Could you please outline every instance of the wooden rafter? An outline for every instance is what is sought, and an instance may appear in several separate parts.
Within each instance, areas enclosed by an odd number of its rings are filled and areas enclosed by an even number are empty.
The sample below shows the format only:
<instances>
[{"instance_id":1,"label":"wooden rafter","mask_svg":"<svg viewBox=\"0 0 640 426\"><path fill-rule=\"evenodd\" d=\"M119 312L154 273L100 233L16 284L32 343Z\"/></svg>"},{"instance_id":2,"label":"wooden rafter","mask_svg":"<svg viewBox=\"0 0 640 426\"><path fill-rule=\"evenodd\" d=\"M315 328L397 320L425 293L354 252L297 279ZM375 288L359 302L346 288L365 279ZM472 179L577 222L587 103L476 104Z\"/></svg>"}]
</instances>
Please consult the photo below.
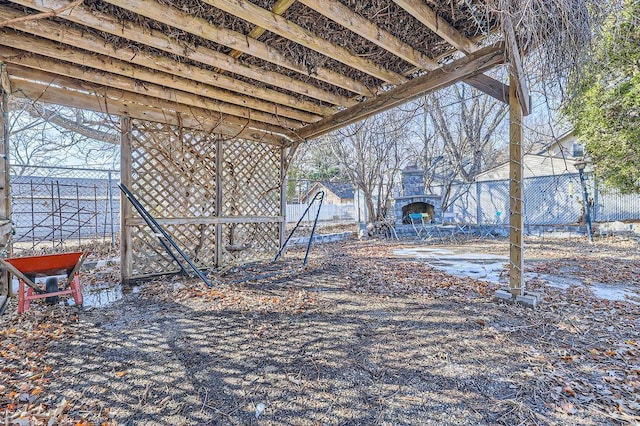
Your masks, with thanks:
<instances>
[{"instance_id":1,"label":"wooden rafter","mask_svg":"<svg viewBox=\"0 0 640 426\"><path fill-rule=\"evenodd\" d=\"M188 14L179 10L153 0L138 0L134 2L127 0L104 0L106 2L193 34L203 38L285 68L304 74L309 74L309 70L302 65L294 62L277 50L264 43L247 37L237 32L216 26L203 19ZM372 96L375 92L375 88L369 88L360 82L331 70L320 67L315 69L311 76L325 82L353 92L363 96Z\"/></svg>"},{"instance_id":2,"label":"wooden rafter","mask_svg":"<svg viewBox=\"0 0 640 426\"><path fill-rule=\"evenodd\" d=\"M401 75L386 69L374 62L356 55L344 48L322 38L286 19L245 0L202 0L217 8L288 39L360 71L392 84L403 84L407 79Z\"/></svg>"},{"instance_id":3,"label":"wooden rafter","mask_svg":"<svg viewBox=\"0 0 640 426\"><path fill-rule=\"evenodd\" d=\"M434 10L421 0L393 0L395 3L417 19L424 25L456 49L468 55L478 50L478 46L458 31L444 19L436 14ZM476 88L505 103L509 104L508 90L508 86L488 76L480 75L465 81L465 82Z\"/></svg>"},{"instance_id":4,"label":"wooden rafter","mask_svg":"<svg viewBox=\"0 0 640 426\"><path fill-rule=\"evenodd\" d=\"M174 42L172 38L158 31L145 28L132 22L124 22L104 13L92 11L83 6L77 6L60 16L72 22L102 31L176 55L233 73L240 74L264 83L336 105L347 107L354 104L354 100L328 92L310 84L248 64L243 64L234 59L233 54L227 55L202 46L193 46L186 48ZM68 0L12 0L12 2L38 10L45 11L55 8L63 8L69 5Z\"/></svg>"},{"instance_id":5,"label":"wooden rafter","mask_svg":"<svg viewBox=\"0 0 640 426\"><path fill-rule=\"evenodd\" d=\"M524 66L522 61L514 28L510 19L506 19L504 26L505 28L505 39L509 52L511 61L510 74L514 78L510 80L512 84L516 84L516 91L518 100L522 108L522 112L525 116L531 113L530 102L530 96L526 82L526 78L524 70Z\"/></svg>"},{"instance_id":6,"label":"wooden rafter","mask_svg":"<svg viewBox=\"0 0 640 426\"><path fill-rule=\"evenodd\" d=\"M81 82L77 79L65 77L46 72L8 64L8 71L10 75L19 75L20 79L41 82L46 86L54 86L63 87L81 93L91 93L132 105L137 104L142 107L146 105L167 111L171 111L196 117L203 117L232 129L240 130L246 128L260 132L268 132L282 136L291 137L290 132L281 128L260 123L250 120L246 120L200 108L133 92ZM14 90L20 90L18 85Z\"/></svg>"},{"instance_id":7,"label":"wooden rafter","mask_svg":"<svg viewBox=\"0 0 640 426\"><path fill-rule=\"evenodd\" d=\"M416 18L423 24L454 47L464 53L469 54L478 49L474 43L465 37L445 20L436 14L437 13L421 0L392 0L399 6Z\"/></svg>"},{"instance_id":8,"label":"wooden rafter","mask_svg":"<svg viewBox=\"0 0 640 426\"><path fill-rule=\"evenodd\" d=\"M20 78L68 88L81 92L99 93L104 96L123 101L145 105L149 105L166 110L172 110L181 113L210 118L233 127L241 128L246 127L285 136L292 137L290 131L277 126L270 125L236 117L176 101L172 99L164 99L154 96L124 89L116 89L111 86L87 83L75 78L64 77L50 72L10 64L6 67L11 75L20 75Z\"/></svg>"},{"instance_id":9,"label":"wooden rafter","mask_svg":"<svg viewBox=\"0 0 640 426\"><path fill-rule=\"evenodd\" d=\"M250 119L272 125L276 128L285 129L293 129L302 127L303 123L283 118L279 118L267 113L255 111L235 105L222 102L180 90L174 89L149 82L140 81L127 77L90 68L80 66L32 54L0 45L0 60L4 60L8 64L14 64L38 70L54 73L58 75L77 79L91 83L122 90L126 90L143 95L153 96L164 100L177 102L186 105L203 109L209 110L213 113L225 114L244 119Z\"/></svg>"},{"instance_id":10,"label":"wooden rafter","mask_svg":"<svg viewBox=\"0 0 640 426\"><path fill-rule=\"evenodd\" d=\"M365 18L353 12L343 4L336 0L297 0L301 3L353 32L357 34L408 62L425 70L432 70L438 68L438 63L399 39L387 31L379 27Z\"/></svg>"},{"instance_id":11,"label":"wooden rafter","mask_svg":"<svg viewBox=\"0 0 640 426\"><path fill-rule=\"evenodd\" d=\"M276 117L287 117L302 122L313 122L319 120L320 116L262 101L247 97L240 97L231 93L206 84L196 82L185 77L178 76L173 73L166 73L159 70L154 71L142 66L132 65L127 61L113 59L71 47L63 46L39 38L18 34L5 33L0 35L0 45L28 50L37 54L55 59L59 57L63 57L70 62L80 65L86 65L98 69L107 69L114 73L125 76L162 85L170 88L172 87L218 100L226 100L244 108L249 108L258 112L262 111Z\"/></svg>"},{"instance_id":12,"label":"wooden rafter","mask_svg":"<svg viewBox=\"0 0 640 426\"><path fill-rule=\"evenodd\" d=\"M232 137L239 137L251 140L279 144L281 139L249 128L241 128L225 124L215 119L184 114L175 111L167 110L148 105L142 105L125 100L118 100L104 95L98 91L93 93L79 91L11 77L13 91L11 95L39 101L114 115L128 115L132 117L151 121L168 123L218 133ZM104 90L102 87L96 90Z\"/></svg>"},{"instance_id":13,"label":"wooden rafter","mask_svg":"<svg viewBox=\"0 0 640 426\"><path fill-rule=\"evenodd\" d=\"M433 91L462 80L467 77L481 73L496 66L504 63L505 59L504 45L501 43L497 45L486 47L477 51L472 54L452 62L426 75L418 77L403 85L388 91L374 98L363 102L346 110L341 111L316 123L311 124L296 132L302 138L307 139L317 137L328 132L407 102L428 92Z\"/></svg>"},{"instance_id":14,"label":"wooden rafter","mask_svg":"<svg viewBox=\"0 0 640 426\"><path fill-rule=\"evenodd\" d=\"M353 12L337 0L297 0L301 3L368 40L412 64L427 71L436 69L440 66L436 61L428 57L388 32L361 16ZM465 80L465 82L505 103L508 103L508 87L489 76L479 75L471 79ZM462 39L466 40L465 47L469 44L475 47L465 54L477 50L474 44L460 35ZM456 30L451 28L446 34ZM436 20L437 24L443 20Z\"/></svg>"},{"instance_id":15,"label":"wooden rafter","mask_svg":"<svg viewBox=\"0 0 640 426\"><path fill-rule=\"evenodd\" d=\"M274 6L272 7L271 12L277 15L282 15L294 4L296 0L277 0ZM254 39L258 39L266 30L266 29L256 26L248 33L247 37ZM229 55L235 58L239 58L242 54L242 52L237 50L233 50Z\"/></svg>"},{"instance_id":16,"label":"wooden rafter","mask_svg":"<svg viewBox=\"0 0 640 426\"><path fill-rule=\"evenodd\" d=\"M274 90L257 87L248 83L238 81L224 75L216 74L189 64L181 63L169 58L158 55L122 47L117 47L107 43L102 39L90 34L52 22L38 21L26 21L16 24L12 24L11 27L29 33L91 52L130 62L154 70L168 73L202 83L208 84L238 93L234 98L244 97L243 102L253 102L258 110L273 109L273 105L277 104L322 116L330 115L335 111L331 108L322 106L312 102L303 100ZM0 19L24 15L19 12L0 6ZM249 97L257 99L251 101ZM25 46L13 46L20 48ZM257 105L263 105L259 109ZM3 34L2 39L7 36Z\"/></svg>"}]
</instances>

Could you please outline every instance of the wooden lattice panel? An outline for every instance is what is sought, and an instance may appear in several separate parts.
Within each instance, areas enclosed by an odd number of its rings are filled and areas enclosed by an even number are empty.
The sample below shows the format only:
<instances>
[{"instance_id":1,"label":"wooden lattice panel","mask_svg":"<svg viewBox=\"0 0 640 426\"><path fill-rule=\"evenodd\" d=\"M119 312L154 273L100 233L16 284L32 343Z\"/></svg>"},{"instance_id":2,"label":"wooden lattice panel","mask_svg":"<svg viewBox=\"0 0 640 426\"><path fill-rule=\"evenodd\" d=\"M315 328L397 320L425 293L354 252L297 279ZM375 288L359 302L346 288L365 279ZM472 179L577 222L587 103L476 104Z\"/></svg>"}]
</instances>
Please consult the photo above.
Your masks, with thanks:
<instances>
[{"instance_id":1,"label":"wooden lattice panel","mask_svg":"<svg viewBox=\"0 0 640 426\"><path fill-rule=\"evenodd\" d=\"M280 150L273 146L238 140L224 142L223 147L223 197L222 214L226 216L280 216Z\"/></svg>"},{"instance_id":2,"label":"wooden lattice panel","mask_svg":"<svg viewBox=\"0 0 640 426\"><path fill-rule=\"evenodd\" d=\"M159 242L156 236L151 233L150 228L145 225L132 226L132 235L134 244L133 257L133 275L140 276L149 274L179 272L179 267L173 259L168 255ZM213 266L215 262L215 227L211 225L197 224L181 224L179 225L165 225L165 229L195 263L199 266L205 268Z\"/></svg>"},{"instance_id":3,"label":"wooden lattice panel","mask_svg":"<svg viewBox=\"0 0 640 426\"><path fill-rule=\"evenodd\" d=\"M164 124L133 120L131 155L132 173L131 190L156 220L178 218L184 220L213 217L216 213L216 137L206 133ZM132 272L134 276L176 271L178 267L146 226L133 226L132 231ZM163 226L176 242L200 267L211 267L215 265L215 224L187 223ZM140 217L135 212L133 218Z\"/></svg>"},{"instance_id":4,"label":"wooden lattice panel","mask_svg":"<svg viewBox=\"0 0 640 426\"><path fill-rule=\"evenodd\" d=\"M195 217L215 215L216 191L215 187L216 165L216 145L214 136L207 133L164 124L132 120L132 191L141 199L148 202L144 204L163 217Z\"/></svg>"},{"instance_id":5,"label":"wooden lattice panel","mask_svg":"<svg viewBox=\"0 0 640 426\"><path fill-rule=\"evenodd\" d=\"M201 267L206 268L255 260L272 258L278 250L280 233L281 153L279 147L240 140L220 141L216 135L171 125L135 120L131 120L131 170L130 189L139 200L160 223L166 220L163 226L180 247ZM131 233L131 278L152 274L176 272L180 268L165 251L147 226L139 223L127 226ZM131 218L140 220L140 216L134 211ZM215 199L219 192L222 200ZM219 153L215 147L222 145Z\"/></svg>"},{"instance_id":6,"label":"wooden lattice panel","mask_svg":"<svg viewBox=\"0 0 640 426\"><path fill-rule=\"evenodd\" d=\"M237 224L227 224L223 225L222 236L222 258L224 264L239 264L254 260L267 259L273 259L279 248L279 232L278 223L239 223Z\"/></svg>"}]
</instances>

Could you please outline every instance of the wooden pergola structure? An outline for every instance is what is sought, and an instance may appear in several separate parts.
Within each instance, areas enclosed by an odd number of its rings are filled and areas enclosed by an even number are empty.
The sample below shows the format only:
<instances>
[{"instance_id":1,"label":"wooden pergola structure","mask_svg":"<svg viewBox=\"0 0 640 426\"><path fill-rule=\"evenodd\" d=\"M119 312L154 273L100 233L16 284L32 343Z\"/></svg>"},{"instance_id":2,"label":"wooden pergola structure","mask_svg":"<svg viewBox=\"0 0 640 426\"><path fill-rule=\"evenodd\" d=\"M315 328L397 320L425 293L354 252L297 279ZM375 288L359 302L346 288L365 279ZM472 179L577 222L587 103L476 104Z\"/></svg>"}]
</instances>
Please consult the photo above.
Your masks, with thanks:
<instances>
[{"instance_id":1,"label":"wooden pergola structure","mask_svg":"<svg viewBox=\"0 0 640 426\"><path fill-rule=\"evenodd\" d=\"M288 160L298 144L452 84L464 82L510 105L511 202L510 207L511 259L511 291L515 296L524 292L522 277L522 118L530 109L516 29L496 12L490 12L483 0L74 0L10 0L0 5L0 56L5 129L0 137L7 152L6 113L7 95L121 116L122 178L200 264L210 266L268 255L278 248L283 235L285 173ZM176 269L156 248L140 218L124 203L122 211L122 269L124 280ZM8 158L3 156L0 216L10 217ZM510 80L508 85L485 74L489 70L508 63Z\"/></svg>"}]
</instances>

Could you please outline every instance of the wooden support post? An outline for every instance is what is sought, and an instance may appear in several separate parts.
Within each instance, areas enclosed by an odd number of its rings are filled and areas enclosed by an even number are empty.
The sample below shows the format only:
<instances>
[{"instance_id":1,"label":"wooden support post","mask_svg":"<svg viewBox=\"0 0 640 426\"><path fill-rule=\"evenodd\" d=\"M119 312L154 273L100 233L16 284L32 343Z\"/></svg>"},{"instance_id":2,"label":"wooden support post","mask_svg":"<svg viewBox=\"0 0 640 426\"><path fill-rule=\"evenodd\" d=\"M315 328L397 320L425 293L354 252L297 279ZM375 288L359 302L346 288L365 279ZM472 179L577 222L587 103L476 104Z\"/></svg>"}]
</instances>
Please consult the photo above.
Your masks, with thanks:
<instances>
[{"instance_id":1,"label":"wooden support post","mask_svg":"<svg viewBox=\"0 0 640 426\"><path fill-rule=\"evenodd\" d=\"M121 195L120 214L121 236L121 278L123 283L127 283L130 279L132 275L133 260L132 245L132 236L130 220L132 219L132 207L127 198ZM121 139L121 164L120 177L121 183L131 189L132 173L131 142L131 118L125 115L121 117L120 121Z\"/></svg>"},{"instance_id":2,"label":"wooden support post","mask_svg":"<svg viewBox=\"0 0 640 426\"><path fill-rule=\"evenodd\" d=\"M215 187L216 194L215 205L215 214L218 219L223 213L223 160L222 162L223 154L223 149L224 141L218 136L216 143L216 148ZM214 255L215 261L215 265L218 269L222 265L223 259L222 251L223 243L222 245L223 223L216 223L215 228L215 251Z\"/></svg>"},{"instance_id":3,"label":"wooden support post","mask_svg":"<svg viewBox=\"0 0 640 426\"><path fill-rule=\"evenodd\" d=\"M0 63L0 77L2 81L0 85L0 249L7 257L11 255L12 248L10 239L12 228L10 220L11 214L10 183L9 156L8 105L8 98L9 94L8 81L4 64ZM10 275L7 271L3 271L0 278L0 298L11 296L12 290ZM0 308L2 305L2 301L0 301Z\"/></svg>"},{"instance_id":4,"label":"wooden support post","mask_svg":"<svg viewBox=\"0 0 640 426\"><path fill-rule=\"evenodd\" d=\"M523 132L522 128L523 112L521 103L518 99L516 78L511 75L510 80L509 100L510 112L510 140L509 144L510 166L510 288L513 297L524 295L525 287L523 274L524 254L523 227L523 195L522 180L523 176L522 147Z\"/></svg>"},{"instance_id":5,"label":"wooden support post","mask_svg":"<svg viewBox=\"0 0 640 426\"><path fill-rule=\"evenodd\" d=\"M279 248L284 244L286 231L286 214L287 192L287 183L286 156L287 149L284 146L280 148L280 179L281 183L280 204L280 216L283 218L279 225Z\"/></svg>"}]
</instances>

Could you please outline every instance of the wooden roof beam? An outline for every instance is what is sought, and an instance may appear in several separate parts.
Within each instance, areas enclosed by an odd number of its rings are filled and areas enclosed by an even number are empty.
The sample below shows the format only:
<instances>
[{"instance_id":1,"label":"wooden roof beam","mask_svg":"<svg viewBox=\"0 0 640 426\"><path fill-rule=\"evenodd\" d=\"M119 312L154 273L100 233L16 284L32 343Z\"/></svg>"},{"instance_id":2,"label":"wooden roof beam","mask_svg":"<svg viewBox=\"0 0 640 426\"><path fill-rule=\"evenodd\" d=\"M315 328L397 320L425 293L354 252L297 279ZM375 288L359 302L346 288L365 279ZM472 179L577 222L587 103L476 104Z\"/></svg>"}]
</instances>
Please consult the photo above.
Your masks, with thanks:
<instances>
[{"instance_id":1,"label":"wooden roof beam","mask_svg":"<svg viewBox=\"0 0 640 426\"><path fill-rule=\"evenodd\" d=\"M481 49L467 56L444 65L440 68L422 76L416 78L403 85L390 90L372 99L368 100L348 109L337 113L318 122L311 124L295 132L302 138L308 139L317 137L328 132L407 102L429 92L437 90L488 70L505 62L504 44L499 44Z\"/></svg>"},{"instance_id":2,"label":"wooden roof beam","mask_svg":"<svg viewBox=\"0 0 640 426\"><path fill-rule=\"evenodd\" d=\"M526 75L524 71L524 67L519 48L515 32L511 21L508 17L504 22L505 32L505 37L509 55L510 65L511 84L516 84L516 94L524 116L531 114L530 96L526 81Z\"/></svg>"},{"instance_id":3,"label":"wooden roof beam","mask_svg":"<svg viewBox=\"0 0 640 426\"><path fill-rule=\"evenodd\" d=\"M223 99L236 100L231 93L200 83L173 75L161 72L155 72L146 68L130 64L124 61L113 59L81 50L59 45L53 42L24 34L10 33L4 33L0 32L0 45L16 48L26 48L31 52L53 60L63 57L68 61L75 64L101 70L107 70L114 74L166 87L171 88L217 100ZM302 121L293 121L285 116L289 111L283 107L278 108L270 103L270 110L264 111L252 110L253 104L243 105L228 104L220 103L219 111L241 117L254 119L287 128L299 128ZM303 117L312 118L311 122L316 121L321 117L303 114ZM9 53L5 60L16 63L19 59L15 58L9 59L13 54ZM296 111L294 115L299 116L300 112Z\"/></svg>"},{"instance_id":4,"label":"wooden roof beam","mask_svg":"<svg viewBox=\"0 0 640 426\"><path fill-rule=\"evenodd\" d=\"M206 3L255 25L259 26L299 44L383 81L396 85L405 83L407 79L401 75L386 69L370 60L361 57L344 48L324 39L292 22L282 17L260 7L246 0L202 0Z\"/></svg>"},{"instance_id":5,"label":"wooden roof beam","mask_svg":"<svg viewBox=\"0 0 640 426\"><path fill-rule=\"evenodd\" d=\"M315 86L278 73L265 70L259 67L238 62L233 57L202 46L190 46L186 48L164 33L143 27L132 22L124 22L111 15L89 10L86 6L76 6L59 16L70 21L121 37L208 65L233 73L245 76L258 81L332 104L345 107L355 104L355 100L328 92ZM41 11L46 11L68 7L70 3L66 0L10 0L14 3L29 7Z\"/></svg>"},{"instance_id":6,"label":"wooden roof beam","mask_svg":"<svg viewBox=\"0 0 640 426\"><path fill-rule=\"evenodd\" d=\"M417 19L424 25L454 47L466 54L470 54L477 50L475 44L460 33L444 19L436 14L436 12L421 0L392 0L399 6Z\"/></svg>"},{"instance_id":7,"label":"wooden roof beam","mask_svg":"<svg viewBox=\"0 0 640 426\"><path fill-rule=\"evenodd\" d=\"M238 128L245 128L258 129L262 132L266 132L283 135L290 139L296 138L291 132L282 128L251 120L247 120L205 109L169 100L125 90L85 82L72 78L62 76L40 70L9 64L7 68L10 74L16 78L38 82L49 85L53 84L82 92L99 93L110 98L159 108L165 110L172 110L176 112L214 119L229 126L234 126Z\"/></svg>"},{"instance_id":8,"label":"wooden roof beam","mask_svg":"<svg viewBox=\"0 0 640 426\"><path fill-rule=\"evenodd\" d=\"M419 68L426 70L433 70L439 67L438 63L399 39L392 34L380 28L365 18L355 13L337 0L297 0L301 3L339 24L345 27ZM465 82L499 100L508 104L508 86L488 76L479 75L465 81ZM474 47L473 51L478 50Z\"/></svg>"},{"instance_id":9,"label":"wooden roof beam","mask_svg":"<svg viewBox=\"0 0 640 426\"><path fill-rule=\"evenodd\" d=\"M421 0L392 0L399 6L413 16L429 29L455 48L467 55L476 51L480 48L466 37L440 16L438 16L434 10ZM488 76L478 75L464 82L507 104L509 103L508 86Z\"/></svg>"},{"instance_id":10,"label":"wooden roof beam","mask_svg":"<svg viewBox=\"0 0 640 426\"><path fill-rule=\"evenodd\" d=\"M336 0L297 0L311 9L384 49L412 64L420 68L427 70L432 70L439 67L438 63L412 47L384 29L380 28L369 20L354 12L346 6Z\"/></svg>"},{"instance_id":11,"label":"wooden roof beam","mask_svg":"<svg viewBox=\"0 0 640 426\"><path fill-rule=\"evenodd\" d=\"M26 80L45 86L56 86L82 93L95 94L127 104L152 107L167 111L171 111L189 116L201 117L230 129L235 129L239 131L243 129L248 129L263 133L275 134L281 137L294 138L291 133L281 128L277 128L250 120L245 120L212 111L174 102L132 92L79 81L74 78L65 77L42 71L9 64L8 69L10 75L15 79Z\"/></svg>"},{"instance_id":12,"label":"wooden roof beam","mask_svg":"<svg viewBox=\"0 0 640 426\"><path fill-rule=\"evenodd\" d=\"M255 109L274 109L273 103L322 116L330 115L335 112L332 108L326 107L269 89L259 88L254 85L236 80L221 74L204 70L194 66L178 62L169 58L123 47L117 48L103 39L83 31L74 29L54 22L42 21L23 21L9 26L19 30L96 53L144 66L153 69L232 91L246 96L257 98L252 103L263 106ZM0 19L10 19L26 15L9 8L0 6ZM250 101L245 97L245 103Z\"/></svg>"},{"instance_id":13,"label":"wooden roof beam","mask_svg":"<svg viewBox=\"0 0 640 426\"><path fill-rule=\"evenodd\" d=\"M273 7L271 8L271 12L277 15L283 15L297 0L277 0ZM256 26L246 36L253 39L258 39L266 30L266 29ZM228 55L238 59L242 54L242 52L237 50L234 50Z\"/></svg>"},{"instance_id":14,"label":"wooden roof beam","mask_svg":"<svg viewBox=\"0 0 640 426\"><path fill-rule=\"evenodd\" d=\"M206 110L213 114L222 114L235 117L239 124L245 123L249 120L263 121L262 127L276 133L288 134L288 129L282 127L277 118L267 114L261 114L239 107L210 99L190 93L150 83L141 82L134 79L110 73L100 70L83 67L33 54L4 46L0 46L0 59L7 63L50 73L60 76L72 78L98 85L131 92ZM296 128L302 127L302 123L297 123Z\"/></svg>"},{"instance_id":15,"label":"wooden roof beam","mask_svg":"<svg viewBox=\"0 0 640 426\"><path fill-rule=\"evenodd\" d=\"M312 75L307 68L289 59L279 51L257 40L251 39L240 33L213 25L206 20L193 16L173 7L162 4L155 0L104 0L106 2L157 21L171 26L243 53L300 73L306 75L310 75L317 79L367 97L374 95L376 89L372 89L357 81L326 68L316 68Z\"/></svg>"},{"instance_id":16,"label":"wooden roof beam","mask_svg":"<svg viewBox=\"0 0 640 426\"><path fill-rule=\"evenodd\" d=\"M282 141L278 137L258 132L252 129L229 126L209 117L200 117L182 114L177 112L150 106L144 106L125 101L121 101L103 96L98 93L85 93L74 90L29 81L10 76L13 89L12 95L18 97L64 106L83 109L113 115L128 115L134 118L183 126L189 128L199 129L232 137L237 137L260 142L266 142L280 145Z\"/></svg>"}]
</instances>

